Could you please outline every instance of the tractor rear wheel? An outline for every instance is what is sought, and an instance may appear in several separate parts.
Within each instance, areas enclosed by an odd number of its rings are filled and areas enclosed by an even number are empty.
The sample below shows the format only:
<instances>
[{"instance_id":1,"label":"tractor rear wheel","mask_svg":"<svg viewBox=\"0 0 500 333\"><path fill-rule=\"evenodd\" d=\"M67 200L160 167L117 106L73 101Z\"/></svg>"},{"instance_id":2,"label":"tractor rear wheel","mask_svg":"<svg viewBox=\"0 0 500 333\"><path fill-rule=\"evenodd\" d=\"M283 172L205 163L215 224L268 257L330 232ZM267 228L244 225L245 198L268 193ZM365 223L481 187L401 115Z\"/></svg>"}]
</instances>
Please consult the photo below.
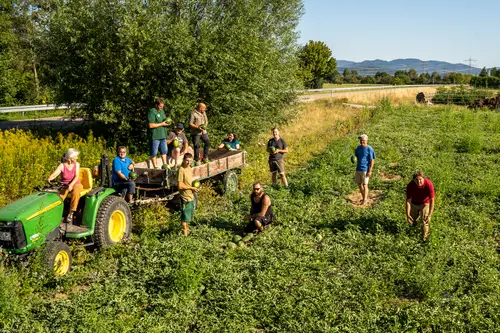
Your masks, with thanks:
<instances>
[{"instance_id":1,"label":"tractor rear wheel","mask_svg":"<svg viewBox=\"0 0 500 333\"><path fill-rule=\"evenodd\" d=\"M110 195L103 200L99 206L95 223L94 236L93 235L94 241L98 247L105 247L118 243L129 236L131 229L132 219L130 209L128 205L124 199L118 196Z\"/></svg>"},{"instance_id":2,"label":"tractor rear wheel","mask_svg":"<svg viewBox=\"0 0 500 333\"><path fill-rule=\"evenodd\" d=\"M230 170L224 174L224 175L222 183L223 187L224 193L229 193L234 192L238 190L238 176L234 171Z\"/></svg>"},{"instance_id":3,"label":"tractor rear wheel","mask_svg":"<svg viewBox=\"0 0 500 333\"><path fill-rule=\"evenodd\" d=\"M71 269L72 257L70 249L67 244L59 241L52 241L47 244L44 253L45 261L47 266L49 270L53 270L55 276L62 276L68 273Z\"/></svg>"}]
</instances>

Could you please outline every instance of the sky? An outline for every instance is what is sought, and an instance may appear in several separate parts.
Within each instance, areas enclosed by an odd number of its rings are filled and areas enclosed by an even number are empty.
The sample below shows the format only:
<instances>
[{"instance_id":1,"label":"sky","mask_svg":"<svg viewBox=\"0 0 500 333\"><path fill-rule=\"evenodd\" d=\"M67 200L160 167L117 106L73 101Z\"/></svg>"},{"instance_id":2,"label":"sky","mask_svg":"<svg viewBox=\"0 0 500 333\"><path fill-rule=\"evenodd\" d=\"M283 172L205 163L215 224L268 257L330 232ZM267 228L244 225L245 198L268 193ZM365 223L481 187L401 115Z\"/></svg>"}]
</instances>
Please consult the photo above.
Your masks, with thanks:
<instances>
[{"instance_id":1,"label":"sky","mask_svg":"<svg viewBox=\"0 0 500 333\"><path fill-rule=\"evenodd\" d=\"M464 64L466 59L473 58L473 67L500 67L500 0L420 0L416 1L398 0L304 0L304 13L298 27L300 34L299 43L303 45L310 40L326 42L332 52L332 56L338 60L360 61L377 59L390 60L401 58L417 58L424 61L435 60Z\"/></svg>"}]
</instances>

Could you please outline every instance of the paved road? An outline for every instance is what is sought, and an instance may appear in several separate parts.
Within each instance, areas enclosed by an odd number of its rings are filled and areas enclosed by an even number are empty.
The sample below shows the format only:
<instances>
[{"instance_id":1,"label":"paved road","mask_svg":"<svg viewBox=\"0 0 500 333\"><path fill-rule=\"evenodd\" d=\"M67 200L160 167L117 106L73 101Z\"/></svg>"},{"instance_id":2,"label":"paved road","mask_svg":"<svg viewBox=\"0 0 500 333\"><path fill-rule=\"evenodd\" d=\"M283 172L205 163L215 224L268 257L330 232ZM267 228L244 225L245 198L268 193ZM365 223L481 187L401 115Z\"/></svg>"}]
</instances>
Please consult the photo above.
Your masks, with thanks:
<instances>
[{"instance_id":1,"label":"paved road","mask_svg":"<svg viewBox=\"0 0 500 333\"><path fill-rule=\"evenodd\" d=\"M75 127L80 125L84 123L84 118L74 118L72 119L68 117L49 117L51 118L29 119L6 121L0 122L0 130L17 129L28 129L34 127L43 127L62 128Z\"/></svg>"}]
</instances>

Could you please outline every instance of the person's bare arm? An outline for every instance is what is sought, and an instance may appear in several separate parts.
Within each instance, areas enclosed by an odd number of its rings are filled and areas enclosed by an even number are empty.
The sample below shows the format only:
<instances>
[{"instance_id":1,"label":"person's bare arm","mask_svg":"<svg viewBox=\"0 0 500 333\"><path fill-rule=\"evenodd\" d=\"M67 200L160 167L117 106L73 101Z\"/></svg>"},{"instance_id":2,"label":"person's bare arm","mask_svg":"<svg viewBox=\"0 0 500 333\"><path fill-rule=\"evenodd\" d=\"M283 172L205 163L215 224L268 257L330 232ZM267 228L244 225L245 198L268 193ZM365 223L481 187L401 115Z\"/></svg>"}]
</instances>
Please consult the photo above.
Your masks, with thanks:
<instances>
[{"instance_id":1,"label":"person's bare arm","mask_svg":"<svg viewBox=\"0 0 500 333\"><path fill-rule=\"evenodd\" d=\"M63 163L60 163L56 169L54 171L48 178L47 181L50 182L60 175L60 174L63 170Z\"/></svg>"},{"instance_id":2,"label":"person's bare arm","mask_svg":"<svg viewBox=\"0 0 500 333\"><path fill-rule=\"evenodd\" d=\"M182 182L178 182L178 189L181 190L190 190L198 192L200 189L201 188L197 188L186 184Z\"/></svg>"},{"instance_id":3,"label":"person's bare arm","mask_svg":"<svg viewBox=\"0 0 500 333\"><path fill-rule=\"evenodd\" d=\"M160 127L167 126L166 122L161 122L163 123L149 123L149 128L152 129Z\"/></svg>"},{"instance_id":4,"label":"person's bare arm","mask_svg":"<svg viewBox=\"0 0 500 333\"><path fill-rule=\"evenodd\" d=\"M370 177L371 177L372 171L375 161L375 159L372 159L370 163L369 169L367 173L367 176Z\"/></svg>"}]
</instances>

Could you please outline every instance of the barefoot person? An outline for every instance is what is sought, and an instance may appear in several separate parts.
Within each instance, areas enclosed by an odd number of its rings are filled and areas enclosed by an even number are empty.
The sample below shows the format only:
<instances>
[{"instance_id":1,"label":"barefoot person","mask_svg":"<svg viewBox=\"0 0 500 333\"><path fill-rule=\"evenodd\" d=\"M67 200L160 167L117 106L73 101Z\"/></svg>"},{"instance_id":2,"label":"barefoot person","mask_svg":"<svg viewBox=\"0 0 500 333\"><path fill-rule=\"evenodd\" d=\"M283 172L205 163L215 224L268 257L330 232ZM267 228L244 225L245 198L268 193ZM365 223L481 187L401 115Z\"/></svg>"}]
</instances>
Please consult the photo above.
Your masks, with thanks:
<instances>
[{"instance_id":1,"label":"barefoot person","mask_svg":"<svg viewBox=\"0 0 500 333\"><path fill-rule=\"evenodd\" d=\"M171 162L176 169L180 163L181 165L184 154L188 152L189 147L189 143L187 138L184 132L184 123L178 123L175 129L169 133L167 140L169 154L170 156Z\"/></svg>"},{"instance_id":2,"label":"barefoot person","mask_svg":"<svg viewBox=\"0 0 500 333\"><path fill-rule=\"evenodd\" d=\"M250 221L245 228L245 233L248 233L256 231L261 232L264 230L264 227L272 223L275 219L272 208L272 204L271 199L264 191L261 183L256 181L253 185L252 195L251 193L250 197L251 205L250 214L245 217L245 219Z\"/></svg>"},{"instance_id":3,"label":"barefoot person","mask_svg":"<svg viewBox=\"0 0 500 333\"><path fill-rule=\"evenodd\" d=\"M369 179L371 176L375 160L375 153L372 147L368 145L368 136L365 134L363 134L357 138L359 138L360 144L355 150L355 155L357 159L357 163L355 177L355 181L359 188L362 198L361 205L365 205L367 201L368 195L368 187Z\"/></svg>"},{"instance_id":4,"label":"barefoot person","mask_svg":"<svg viewBox=\"0 0 500 333\"><path fill-rule=\"evenodd\" d=\"M167 117L164 110L164 100L161 98L157 98L155 101L154 106L148 110L148 127L150 130L150 143L151 147L150 154L150 158L153 168L160 168L156 164L156 157L159 149L160 150L161 158L164 165L168 164L167 163L167 157L168 149L166 141L167 135L167 126L171 125L165 121Z\"/></svg>"},{"instance_id":5,"label":"barefoot person","mask_svg":"<svg viewBox=\"0 0 500 333\"><path fill-rule=\"evenodd\" d=\"M53 173L49 176L47 180L49 183L61 174L60 181L68 186L60 190L59 195L64 202L69 193L72 193L70 205L70 210L65 221L67 223L72 223L74 214L77 209L80 197L80 192L84 189L79 179L79 175L80 165L77 161L79 155L79 151L73 148L69 148L63 156L63 162L59 164Z\"/></svg>"},{"instance_id":6,"label":"barefoot person","mask_svg":"<svg viewBox=\"0 0 500 333\"><path fill-rule=\"evenodd\" d=\"M272 174L272 180L273 184L277 184L277 174L279 173L283 186L287 187L288 185L287 179L285 173L284 159L283 158L284 153L288 153L288 150L286 142L280 136L278 128L273 128L272 131L273 137L268 141L267 148L269 152L269 163L270 171Z\"/></svg>"},{"instance_id":7,"label":"barefoot person","mask_svg":"<svg viewBox=\"0 0 500 333\"><path fill-rule=\"evenodd\" d=\"M428 238L430 230L430 223L431 217L434 211L435 193L433 183L428 179L424 177L424 172L420 171L416 171L413 176L413 180L407 185L406 192L406 213L409 225L413 225L420 215L423 223L423 237L424 241Z\"/></svg>"},{"instance_id":8,"label":"barefoot person","mask_svg":"<svg viewBox=\"0 0 500 333\"><path fill-rule=\"evenodd\" d=\"M194 215L195 207L195 199L193 191L198 193L199 189L192 186L192 171L191 164L193 160L193 155L187 152L184 156L182 164L178 172L178 187L181 199L182 204L181 211L181 223L183 230L184 236L188 236L189 232L188 225L191 221Z\"/></svg>"}]
</instances>

